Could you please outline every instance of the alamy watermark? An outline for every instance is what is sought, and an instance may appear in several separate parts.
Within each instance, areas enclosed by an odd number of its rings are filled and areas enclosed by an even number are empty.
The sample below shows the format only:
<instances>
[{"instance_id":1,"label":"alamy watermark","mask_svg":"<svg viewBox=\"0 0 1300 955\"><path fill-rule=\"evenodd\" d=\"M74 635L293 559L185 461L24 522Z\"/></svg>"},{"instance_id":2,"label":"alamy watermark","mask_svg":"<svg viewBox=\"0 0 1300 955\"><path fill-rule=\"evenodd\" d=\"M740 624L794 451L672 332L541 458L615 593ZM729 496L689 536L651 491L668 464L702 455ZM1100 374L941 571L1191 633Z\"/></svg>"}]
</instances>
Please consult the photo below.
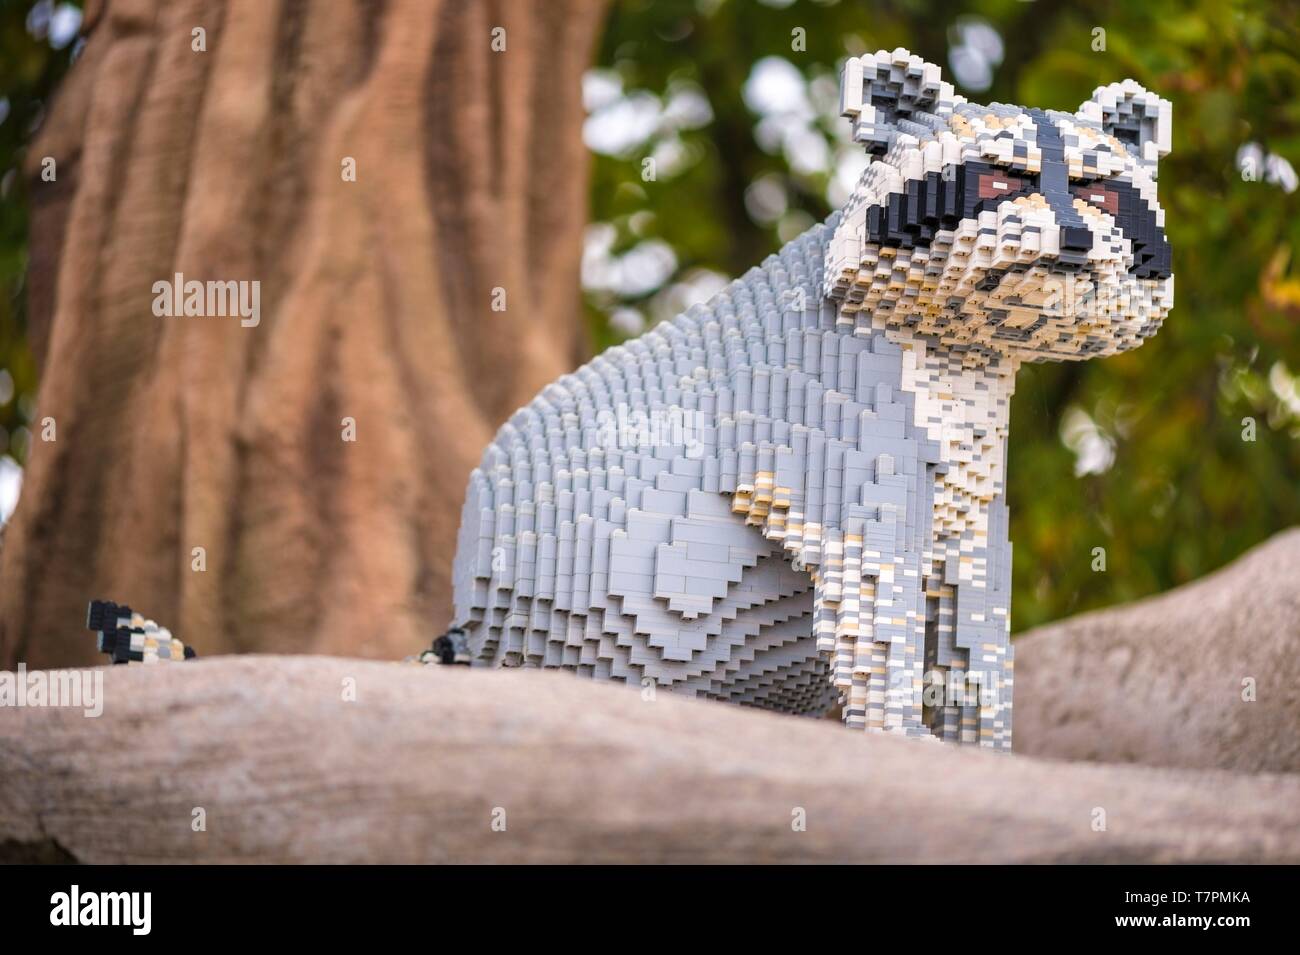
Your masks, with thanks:
<instances>
[{"instance_id":1,"label":"alamy watermark","mask_svg":"<svg viewBox=\"0 0 1300 955\"><path fill-rule=\"evenodd\" d=\"M80 890L79 885L73 884L68 892L55 892L50 899L51 906L50 921L51 926L128 926L134 935L141 936L151 934L151 891L96 892Z\"/></svg>"},{"instance_id":2,"label":"alamy watermark","mask_svg":"<svg viewBox=\"0 0 1300 955\"><path fill-rule=\"evenodd\" d=\"M886 698L891 702L904 705L920 703L927 707L962 706L1001 708L1004 704L1003 686L996 670L969 670L938 668L924 672L919 692L908 673L896 673L891 678Z\"/></svg>"},{"instance_id":3,"label":"alamy watermark","mask_svg":"<svg viewBox=\"0 0 1300 955\"><path fill-rule=\"evenodd\" d=\"M80 708L86 718L99 717L103 711L103 669L62 670L27 670L25 663L18 663L16 671L0 671L0 707L57 707Z\"/></svg>"},{"instance_id":4,"label":"alamy watermark","mask_svg":"<svg viewBox=\"0 0 1300 955\"><path fill-rule=\"evenodd\" d=\"M701 457L706 449L703 440L708 417L698 411L676 407L652 410L648 412L620 403L614 411L603 409L596 415L596 445L605 450L629 450L641 448L681 447L685 456L692 459Z\"/></svg>"},{"instance_id":5,"label":"alamy watermark","mask_svg":"<svg viewBox=\"0 0 1300 955\"><path fill-rule=\"evenodd\" d=\"M241 327L256 327L260 322L260 280L212 280L206 281L186 280L183 273L177 272L172 280L160 280L152 284L152 290L155 296L152 308L156 317L239 317Z\"/></svg>"}]
</instances>

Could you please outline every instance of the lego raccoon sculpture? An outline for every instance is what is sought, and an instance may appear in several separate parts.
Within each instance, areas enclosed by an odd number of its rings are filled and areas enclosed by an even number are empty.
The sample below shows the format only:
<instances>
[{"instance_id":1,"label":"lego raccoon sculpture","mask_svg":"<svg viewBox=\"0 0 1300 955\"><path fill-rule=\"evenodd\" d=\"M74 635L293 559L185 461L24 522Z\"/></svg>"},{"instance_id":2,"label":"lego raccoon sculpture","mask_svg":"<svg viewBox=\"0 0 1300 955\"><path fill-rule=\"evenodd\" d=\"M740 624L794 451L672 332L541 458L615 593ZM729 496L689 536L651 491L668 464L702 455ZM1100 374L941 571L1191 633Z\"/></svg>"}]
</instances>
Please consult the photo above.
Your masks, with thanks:
<instances>
[{"instance_id":1,"label":"lego raccoon sculpture","mask_svg":"<svg viewBox=\"0 0 1300 955\"><path fill-rule=\"evenodd\" d=\"M1081 360L1134 348L1156 332L1172 305L1171 257L1156 196L1157 163L1170 149L1171 104L1130 81L1099 88L1077 112L967 103L931 65L901 49L850 59L842 69L841 110L872 159L847 205L708 301L597 358L547 387L502 427L470 478L454 566L455 656L477 665L558 667L589 676L801 714L824 715L838 707L848 726L1010 749L1014 652L1009 641L1010 546L1004 480L1010 397L1021 362Z\"/></svg>"}]
</instances>

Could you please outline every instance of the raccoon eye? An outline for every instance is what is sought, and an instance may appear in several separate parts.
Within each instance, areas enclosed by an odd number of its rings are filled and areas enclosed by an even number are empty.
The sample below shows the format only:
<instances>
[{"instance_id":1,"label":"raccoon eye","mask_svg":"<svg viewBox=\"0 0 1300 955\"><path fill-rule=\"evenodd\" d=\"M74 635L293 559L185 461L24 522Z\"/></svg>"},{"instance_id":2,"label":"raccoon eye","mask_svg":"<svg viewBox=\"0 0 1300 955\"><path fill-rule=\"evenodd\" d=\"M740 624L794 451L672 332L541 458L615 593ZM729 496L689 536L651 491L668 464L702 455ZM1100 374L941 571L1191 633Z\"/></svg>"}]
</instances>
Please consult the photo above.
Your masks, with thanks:
<instances>
[{"instance_id":1,"label":"raccoon eye","mask_svg":"<svg viewBox=\"0 0 1300 955\"><path fill-rule=\"evenodd\" d=\"M1119 191L1099 181L1072 184L1071 189L1074 196L1093 206L1113 216L1119 215Z\"/></svg>"},{"instance_id":2,"label":"raccoon eye","mask_svg":"<svg viewBox=\"0 0 1300 955\"><path fill-rule=\"evenodd\" d=\"M979 173L978 186L978 198L983 199L1006 198L1018 195L1033 186L1033 182L1028 178L999 171L988 171Z\"/></svg>"}]
</instances>

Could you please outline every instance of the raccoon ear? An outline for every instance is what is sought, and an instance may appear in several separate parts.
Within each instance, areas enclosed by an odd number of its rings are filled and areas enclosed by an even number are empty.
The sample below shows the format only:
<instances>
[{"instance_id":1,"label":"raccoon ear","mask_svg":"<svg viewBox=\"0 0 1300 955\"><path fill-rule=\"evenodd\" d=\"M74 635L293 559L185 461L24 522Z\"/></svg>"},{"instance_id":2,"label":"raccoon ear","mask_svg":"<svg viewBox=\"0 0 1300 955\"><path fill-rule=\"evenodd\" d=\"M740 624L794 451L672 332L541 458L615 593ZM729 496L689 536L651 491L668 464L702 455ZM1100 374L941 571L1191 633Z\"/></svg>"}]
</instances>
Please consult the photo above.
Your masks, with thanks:
<instances>
[{"instance_id":1,"label":"raccoon ear","mask_svg":"<svg viewBox=\"0 0 1300 955\"><path fill-rule=\"evenodd\" d=\"M1145 165L1153 167L1171 151L1172 104L1130 79L1097 88L1089 101L1081 105L1076 115L1100 124L1103 130L1123 142L1134 156Z\"/></svg>"},{"instance_id":2,"label":"raccoon ear","mask_svg":"<svg viewBox=\"0 0 1300 955\"><path fill-rule=\"evenodd\" d=\"M852 122L855 140L864 144L870 153L880 154L886 151L899 131L900 120L905 126L909 119L920 114L943 117L951 114L954 105L965 100L954 94L953 85L942 80L940 68L900 47L891 52L883 50L846 60L841 71L841 114Z\"/></svg>"}]
</instances>

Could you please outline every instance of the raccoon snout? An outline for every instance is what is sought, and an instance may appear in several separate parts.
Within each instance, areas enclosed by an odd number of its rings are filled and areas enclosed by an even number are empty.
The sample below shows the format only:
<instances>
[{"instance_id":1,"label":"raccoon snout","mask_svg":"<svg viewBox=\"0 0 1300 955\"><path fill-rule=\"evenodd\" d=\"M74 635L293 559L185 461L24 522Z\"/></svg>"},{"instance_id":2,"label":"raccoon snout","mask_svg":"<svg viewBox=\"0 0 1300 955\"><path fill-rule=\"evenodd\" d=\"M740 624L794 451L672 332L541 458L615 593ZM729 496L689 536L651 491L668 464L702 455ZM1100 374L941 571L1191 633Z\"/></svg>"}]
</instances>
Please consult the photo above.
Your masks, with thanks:
<instances>
[{"instance_id":1,"label":"raccoon snout","mask_svg":"<svg viewBox=\"0 0 1300 955\"><path fill-rule=\"evenodd\" d=\"M1063 251L1076 252L1087 252L1091 250L1093 242L1093 235L1088 227L1066 226L1060 229L1060 246Z\"/></svg>"}]
</instances>

